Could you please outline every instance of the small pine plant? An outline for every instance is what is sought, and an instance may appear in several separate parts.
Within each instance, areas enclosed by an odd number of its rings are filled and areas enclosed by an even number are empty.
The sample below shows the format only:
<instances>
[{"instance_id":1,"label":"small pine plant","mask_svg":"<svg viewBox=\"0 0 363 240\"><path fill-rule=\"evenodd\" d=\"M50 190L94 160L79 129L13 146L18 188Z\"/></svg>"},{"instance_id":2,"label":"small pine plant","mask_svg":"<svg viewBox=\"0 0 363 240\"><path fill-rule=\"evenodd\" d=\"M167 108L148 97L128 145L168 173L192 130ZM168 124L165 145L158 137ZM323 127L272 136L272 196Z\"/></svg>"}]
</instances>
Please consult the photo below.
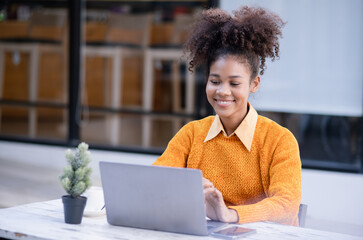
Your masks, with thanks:
<instances>
[{"instance_id":1,"label":"small pine plant","mask_svg":"<svg viewBox=\"0 0 363 240\"><path fill-rule=\"evenodd\" d=\"M74 152L70 149L66 150L66 153L65 153L68 164L63 170L63 174L60 177L60 179L62 186L68 194L75 198L79 197L83 193L89 188L91 184L90 177L92 170L88 165L91 160L90 152L88 150L89 145L83 142L78 145Z\"/></svg>"}]
</instances>

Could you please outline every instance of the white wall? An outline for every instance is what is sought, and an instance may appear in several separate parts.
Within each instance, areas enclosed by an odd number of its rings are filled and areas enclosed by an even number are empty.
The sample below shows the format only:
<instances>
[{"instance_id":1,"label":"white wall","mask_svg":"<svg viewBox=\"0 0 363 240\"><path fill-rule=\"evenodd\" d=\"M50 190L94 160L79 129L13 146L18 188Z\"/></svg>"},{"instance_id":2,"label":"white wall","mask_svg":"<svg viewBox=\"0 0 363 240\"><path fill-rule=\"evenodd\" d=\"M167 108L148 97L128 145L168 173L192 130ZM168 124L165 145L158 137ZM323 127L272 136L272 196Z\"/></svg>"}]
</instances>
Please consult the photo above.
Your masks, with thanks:
<instances>
[{"instance_id":1,"label":"white wall","mask_svg":"<svg viewBox=\"0 0 363 240\"><path fill-rule=\"evenodd\" d=\"M363 1L359 0L293 0L220 0L221 8L230 12L237 9L243 5L261 6L278 14L287 23L283 30L283 37L280 41L280 60L266 62L267 68L261 79L260 90L249 99L258 110L317 114L352 116L362 116L363 102Z\"/></svg>"},{"instance_id":2,"label":"white wall","mask_svg":"<svg viewBox=\"0 0 363 240\"><path fill-rule=\"evenodd\" d=\"M340 173L334 172L302 169L302 202L308 205L307 221L306 224L309 227L324 230L333 231L363 236L363 174L358 174ZM58 169L61 169L66 163L64 155L66 148L62 147L45 146L33 144L13 143L12 142L0 141L0 168L1 166L1 159L9 160ZM155 161L158 156L152 155L91 150L92 156L93 178L93 182L99 182L99 173L98 162L102 160L148 165Z\"/></svg>"},{"instance_id":3,"label":"white wall","mask_svg":"<svg viewBox=\"0 0 363 240\"><path fill-rule=\"evenodd\" d=\"M302 203L307 204L308 206L307 217L307 227L323 229L323 230L334 231L353 234L363 236L363 174L355 174L313 170L303 169L302 174Z\"/></svg>"}]
</instances>

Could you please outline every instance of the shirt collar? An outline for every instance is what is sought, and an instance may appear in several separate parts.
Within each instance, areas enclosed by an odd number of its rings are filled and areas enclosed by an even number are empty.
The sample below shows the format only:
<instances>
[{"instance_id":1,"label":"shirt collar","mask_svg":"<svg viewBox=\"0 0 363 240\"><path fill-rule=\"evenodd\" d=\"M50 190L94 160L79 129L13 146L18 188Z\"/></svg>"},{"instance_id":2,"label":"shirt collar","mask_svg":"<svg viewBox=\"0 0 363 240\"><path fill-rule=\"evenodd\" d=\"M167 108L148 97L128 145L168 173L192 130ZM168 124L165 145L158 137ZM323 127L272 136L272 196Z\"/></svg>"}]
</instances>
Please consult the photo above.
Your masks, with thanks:
<instances>
[{"instance_id":1,"label":"shirt collar","mask_svg":"<svg viewBox=\"0 0 363 240\"><path fill-rule=\"evenodd\" d=\"M246 116L241 123L237 128L231 135L236 134L237 136L247 149L250 151L255 130L257 122L258 115L255 109L248 103L249 109L249 110ZM204 141L205 142L209 141L215 137L222 131L223 135L227 136L220 119L218 115L217 114L214 120Z\"/></svg>"}]
</instances>

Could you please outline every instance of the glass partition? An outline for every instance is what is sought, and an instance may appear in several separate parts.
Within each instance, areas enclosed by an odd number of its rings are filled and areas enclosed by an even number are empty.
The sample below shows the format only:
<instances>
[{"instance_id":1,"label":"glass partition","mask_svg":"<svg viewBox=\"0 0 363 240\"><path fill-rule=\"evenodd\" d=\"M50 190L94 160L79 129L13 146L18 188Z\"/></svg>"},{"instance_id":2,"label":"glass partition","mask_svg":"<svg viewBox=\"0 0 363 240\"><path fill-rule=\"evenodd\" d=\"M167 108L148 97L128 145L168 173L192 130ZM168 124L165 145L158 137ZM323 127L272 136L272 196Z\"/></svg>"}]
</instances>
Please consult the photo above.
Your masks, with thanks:
<instances>
[{"instance_id":1,"label":"glass partition","mask_svg":"<svg viewBox=\"0 0 363 240\"><path fill-rule=\"evenodd\" d=\"M1 8L2 15L0 23L0 132L1 136L19 136L31 139L52 139L65 141L67 136L67 105L68 91L67 87L68 75L68 50L67 46L68 36L68 12L66 2L50 3L41 3L29 1L22 3L15 3L9 2Z\"/></svg>"},{"instance_id":2,"label":"glass partition","mask_svg":"<svg viewBox=\"0 0 363 240\"><path fill-rule=\"evenodd\" d=\"M82 104L81 139L88 142L117 147L125 147L130 146L148 149L163 149L175 133L179 130L183 123L196 118L196 83L194 74L188 73L182 49L188 27L199 12L208 6L208 1L158 1L128 2L118 1L112 4L93 1L87 3L83 11L83 39L82 46L84 67L83 71L81 96Z\"/></svg>"},{"instance_id":3,"label":"glass partition","mask_svg":"<svg viewBox=\"0 0 363 240\"><path fill-rule=\"evenodd\" d=\"M202 68L192 73L187 71L182 49L188 27L203 8L218 6L218 1L94 1L18 1L0 2L0 140L63 145L75 145L81 141L86 141L94 148L160 154L177 131L188 122L214 113L205 98L205 74ZM354 172L363 172L362 148L363 120L361 114L348 114L323 111L304 112L299 110L257 106L259 101L271 105L277 98L270 94L271 101L263 101L262 91L268 92L273 83L269 83L250 99L259 112L291 130L299 143L303 167ZM362 88L354 88L354 93L362 93ZM362 79L356 78L357 86L361 86ZM359 109L363 102L357 102L354 106ZM335 101L340 101L337 97L345 95L334 94ZM282 3L278 9L285 9ZM223 7L228 2L222 0ZM281 89L287 86L279 84Z\"/></svg>"}]
</instances>

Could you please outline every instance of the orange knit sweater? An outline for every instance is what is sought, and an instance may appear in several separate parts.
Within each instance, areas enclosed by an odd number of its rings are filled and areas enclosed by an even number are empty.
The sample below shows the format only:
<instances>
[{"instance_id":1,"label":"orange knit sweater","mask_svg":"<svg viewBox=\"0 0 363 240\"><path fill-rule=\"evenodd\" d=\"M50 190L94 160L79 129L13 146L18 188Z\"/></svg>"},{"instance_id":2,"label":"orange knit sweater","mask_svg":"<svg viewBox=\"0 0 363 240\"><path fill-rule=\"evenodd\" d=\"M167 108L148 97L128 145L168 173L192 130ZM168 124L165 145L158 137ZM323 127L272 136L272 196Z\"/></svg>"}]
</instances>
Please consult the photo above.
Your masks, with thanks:
<instances>
[{"instance_id":1,"label":"orange knit sweater","mask_svg":"<svg viewBox=\"0 0 363 240\"><path fill-rule=\"evenodd\" d=\"M214 115L200 120L191 122L186 125L173 137L164 153L155 161L154 165L195 168L201 170L204 177L210 180L218 190L222 193L227 206L237 211L239 218L239 223L262 221L269 221L298 226L298 218L297 218L301 196L301 164L297 141L289 130L262 116L258 116L257 122L250 153L235 134L227 138L221 133L211 140L204 142L207 134L214 119Z\"/></svg>"}]
</instances>

